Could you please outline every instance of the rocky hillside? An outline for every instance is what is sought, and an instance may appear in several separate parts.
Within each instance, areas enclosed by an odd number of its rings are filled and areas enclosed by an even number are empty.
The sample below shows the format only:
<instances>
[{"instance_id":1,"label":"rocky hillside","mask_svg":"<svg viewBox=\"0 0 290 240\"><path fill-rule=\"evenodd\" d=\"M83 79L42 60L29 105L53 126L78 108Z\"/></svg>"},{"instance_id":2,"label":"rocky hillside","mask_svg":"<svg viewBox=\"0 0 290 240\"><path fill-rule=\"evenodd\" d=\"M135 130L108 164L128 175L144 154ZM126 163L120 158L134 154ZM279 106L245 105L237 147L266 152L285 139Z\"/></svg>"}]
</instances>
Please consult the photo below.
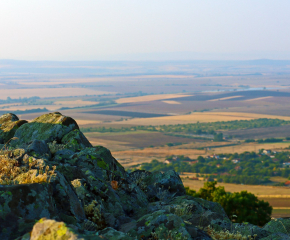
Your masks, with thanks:
<instances>
[{"instance_id":1,"label":"rocky hillside","mask_svg":"<svg viewBox=\"0 0 290 240\"><path fill-rule=\"evenodd\" d=\"M207 201L185 195L185 190L181 180L177 173L173 171L163 173L159 172L152 173L144 171L127 172L111 154L109 150L101 146L93 147L80 130L74 119L64 116L58 112L43 115L30 122L20 120L13 114L6 114L0 117L0 239L36 240L55 239L61 240L92 239L190 239L289 239L287 230L290 226L290 220L284 219L273 220L261 228L247 223L241 224L232 223L221 206L217 203Z\"/></svg>"}]
</instances>

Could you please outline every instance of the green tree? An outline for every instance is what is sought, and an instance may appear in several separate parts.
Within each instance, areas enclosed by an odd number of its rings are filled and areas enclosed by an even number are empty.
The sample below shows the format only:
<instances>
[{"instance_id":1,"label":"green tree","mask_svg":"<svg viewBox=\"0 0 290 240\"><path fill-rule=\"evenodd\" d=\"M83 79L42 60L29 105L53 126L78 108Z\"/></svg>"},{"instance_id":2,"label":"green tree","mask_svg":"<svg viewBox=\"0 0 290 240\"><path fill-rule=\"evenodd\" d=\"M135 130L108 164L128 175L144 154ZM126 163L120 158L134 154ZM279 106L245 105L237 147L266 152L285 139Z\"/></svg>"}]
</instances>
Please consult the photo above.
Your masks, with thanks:
<instances>
[{"instance_id":1,"label":"green tree","mask_svg":"<svg viewBox=\"0 0 290 240\"><path fill-rule=\"evenodd\" d=\"M244 222L249 222L249 223L261 226L270 221L272 212L272 208L269 203L259 199L253 194L246 191L231 193L227 193L224 188L220 186L216 187L217 182L206 182L203 188L196 192L186 187L186 193L194 197L198 197L210 201L218 202L224 209L230 218L234 215L236 215L235 222L241 223Z\"/></svg>"},{"instance_id":2,"label":"green tree","mask_svg":"<svg viewBox=\"0 0 290 240\"><path fill-rule=\"evenodd\" d=\"M223 141L223 133L217 133L219 134L215 134L214 137L214 141L218 142L219 141Z\"/></svg>"},{"instance_id":3,"label":"green tree","mask_svg":"<svg viewBox=\"0 0 290 240\"><path fill-rule=\"evenodd\" d=\"M197 159L199 163L204 163L205 161L204 157L200 156L197 158Z\"/></svg>"}]
</instances>

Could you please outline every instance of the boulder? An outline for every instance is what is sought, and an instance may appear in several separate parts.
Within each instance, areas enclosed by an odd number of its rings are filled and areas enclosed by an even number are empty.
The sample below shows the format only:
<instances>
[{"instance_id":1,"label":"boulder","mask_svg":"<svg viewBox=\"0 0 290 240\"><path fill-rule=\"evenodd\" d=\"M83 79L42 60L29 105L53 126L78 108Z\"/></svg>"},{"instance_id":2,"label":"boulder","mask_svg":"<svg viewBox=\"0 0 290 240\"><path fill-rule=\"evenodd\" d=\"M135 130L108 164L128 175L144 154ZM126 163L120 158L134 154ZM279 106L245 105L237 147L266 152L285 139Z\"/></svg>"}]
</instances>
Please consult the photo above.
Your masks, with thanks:
<instances>
[{"instance_id":1,"label":"boulder","mask_svg":"<svg viewBox=\"0 0 290 240\"><path fill-rule=\"evenodd\" d=\"M98 233L100 238L100 239L104 239L108 240L112 239L117 240L135 240L136 238L130 236L130 234L127 234L116 230L110 227L107 228L103 230Z\"/></svg>"},{"instance_id":2,"label":"boulder","mask_svg":"<svg viewBox=\"0 0 290 240\"><path fill-rule=\"evenodd\" d=\"M180 196L185 194L185 189L181 180L179 176L175 171L171 170L165 173L157 172L151 173L144 171L137 170L137 171L131 173L130 176L131 181L135 183L145 192L148 197L149 201L165 201L169 199L173 196Z\"/></svg>"},{"instance_id":3,"label":"boulder","mask_svg":"<svg viewBox=\"0 0 290 240\"><path fill-rule=\"evenodd\" d=\"M58 221L42 218L35 224L30 234L30 238L27 239L34 240L43 240L47 239L56 240L100 240L103 239L99 237L94 234L83 235L74 230L73 228L67 225L63 222L56 222Z\"/></svg>"},{"instance_id":4,"label":"boulder","mask_svg":"<svg viewBox=\"0 0 290 240\"><path fill-rule=\"evenodd\" d=\"M0 118L0 124L6 123L7 122L14 122L19 120L19 119L15 114L11 113L6 113L8 114L3 114Z\"/></svg>"},{"instance_id":5,"label":"boulder","mask_svg":"<svg viewBox=\"0 0 290 240\"><path fill-rule=\"evenodd\" d=\"M20 236L31 230L32 227L35 221L43 217L50 218L54 217L56 212L54 204L53 193L53 189L51 185L45 184L22 184L24 185L6 186L0 186L0 231L0 239L16 239L16 237Z\"/></svg>"},{"instance_id":6,"label":"boulder","mask_svg":"<svg viewBox=\"0 0 290 240\"><path fill-rule=\"evenodd\" d=\"M62 149L64 150L60 150L55 153L54 158L53 160L58 162L63 163L68 162L75 153L75 152L72 151L68 149Z\"/></svg>"},{"instance_id":7,"label":"boulder","mask_svg":"<svg viewBox=\"0 0 290 240\"><path fill-rule=\"evenodd\" d=\"M289 217L288 219L280 218L276 218L278 219L272 219L271 221L264 225L262 229L267 231L271 233L275 233L289 234L290 230L290 221Z\"/></svg>"},{"instance_id":8,"label":"boulder","mask_svg":"<svg viewBox=\"0 0 290 240\"><path fill-rule=\"evenodd\" d=\"M51 153L49 148L46 142L42 140L33 140L33 142L28 146L27 151L28 154L33 156L36 157L44 157L48 159L52 158L51 157Z\"/></svg>"},{"instance_id":9,"label":"boulder","mask_svg":"<svg viewBox=\"0 0 290 240\"><path fill-rule=\"evenodd\" d=\"M189 239L187 240L194 239L190 235L185 226L186 225L182 219L176 215L168 213L164 210L160 210L149 214L147 214L137 220L136 227L134 230L129 231L130 235L137 236L138 240L143 238L146 239L150 238L157 239Z\"/></svg>"},{"instance_id":10,"label":"boulder","mask_svg":"<svg viewBox=\"0 0 290 240\"><path fill-rule=\"evenodd\" d=\"M79 128L75 120L69 117L63 115L59 113L48 113L50 114L45 114L37 118L30 122L19 127L16 131L14 136L18 138L10 142L12 146L26 145L30 144L34 140L42 140L47 143L55 141L57 142L61 142L61 139L68 133L74 130Z\"/></svg>"},{"instance_id":11,"label":"boulder","mask_svg":"<svg viewBox=\"0 0 290 240\"><path fill-rule=\"evenodd\" d=\"M17 116L11 113L7 113L9 114L5 114L0 117L0 144L4 144L9 142L14 136L17 129L24 124L28 122L24 120L19 120Z\"/></svg>"},{"instance_id":12,"label":"boulder","mask_svg":"<svg viewBox=\"0 0 290 240\"><path fill-rule=\"evenodd\" d=\"M77 129L74 129L76 130L70 132L63 137L61 141L61 143L67 146L67 148L72 150L73 151L80 151L86 148L87 147L92 147L91 143L90 143L81 131Z\"/></svg>"},{"instance_id":13,"label":"boulder","mask_svg":"<svg viewBox=\"0 0 290 240\"><path fill-rule=\"evenodd\" d=\"M70 163L80 167L82 169L87 169L91 171L95 171L105 173L112 180L115 178L120 178L124 177L125 178L127 174L125 170L116 159L112 156L110 151L108 149L101 146L96 146L98 147L90 148L86 148L83 150L75 154L70 161Z\"/></svg>"}]
</instances>

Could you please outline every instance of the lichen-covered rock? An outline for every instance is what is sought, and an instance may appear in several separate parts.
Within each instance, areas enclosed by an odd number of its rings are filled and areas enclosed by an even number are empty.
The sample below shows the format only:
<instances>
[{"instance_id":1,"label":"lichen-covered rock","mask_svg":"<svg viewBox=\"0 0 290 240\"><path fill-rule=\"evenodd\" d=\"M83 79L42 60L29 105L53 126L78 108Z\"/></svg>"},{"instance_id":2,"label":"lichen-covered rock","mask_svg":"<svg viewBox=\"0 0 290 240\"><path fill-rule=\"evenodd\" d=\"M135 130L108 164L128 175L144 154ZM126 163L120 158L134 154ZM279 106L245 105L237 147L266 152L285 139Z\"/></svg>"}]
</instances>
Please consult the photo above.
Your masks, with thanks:
<instances>
[{"instance_id":1,"label":"lichen-covered rock","mask_svg":"<svg viewBox=\"0 0 290 240\"><path fill-rule=\"evenodd\" d=\"M263 226L263 230L265 230L271 233L278 233L289 234L290 230L290 218L288 219L280 218L276 218L278 219L273 219L269 222Z\"/></svg>"},{"instance_id":2,"label":"lichen-covered rock","mask_svg":"<svg viewBox=\"0 0 290 240\"><path fill-rule=\"evenodd\" d=\"M183 196L175 197L169 200L166 204L159 202L152 203L148 206L147 211L152 212L160 210L165 210L180 217L185 221L193 226L206 227L210 225L213 229L218 230L223 230L225 229L230 230L232 225L230 220L226 214L223 209L218 203L211 202L205 201L210 204L199 203L200 199L185 195Z\"/></svg>"},{"instance_id":3,"label":"lichen-covered rock","mask_svg":"<svg viewBox=\"0 0 290 240\"><path fill-rule=\"evenodd\" d=\"M286 234L278 232L277 233L273 233L270 235L264 238L261 238L261 240L290 240L290 238L289 234Z\"/></svg>"},{"instance_id":4,"label":"lichen-covered rock","mask_svg":"<svg viewBox=\"0 0 290 240\"><path fill-rule=\"evenodd\" d=\"M272 234L271 233L259 227L252 224L246 223L248 224L242 223L234 223L233 226L233 230L234 232L238 232L242 234L244 236L251 236L253 239L255 234L255 237L256 235L255 240L263 239L268 236Z\"/></svg>"},{"instance_id":5,"label":"lichen-covered rock","mask_svg":"<svg viewBox=\"0 0 290 240\"><path fill-rule=\"evenodd\" d=\"M69 117L63 115L59 113L48 113L50 114L45 114L41 116L26 124L24 124L16 130L16 132L14 136L18 138L18 139L12 141L10 145L17 146L25 144L28 144L34 140L44 140L46 143L55 141L60 142L63 137L69 132L79 128L75 120Z\"/></svg>"},{"instance_id":6,"label":"lichen-covered rock","mask_svg":"<svg viewBox=\"0 0 290 240\"><path fill-rule=\"evenodd\" d=\"M54 157L54 161L58 161L64 163L66 159L68 161L69 161L71 157L71 156L75 154L76 153L71 150L67 149L62 149L64 150L60 150L55 153Z\"/></svg>"},{"instance_id":7,"label":"lichen-covered rock","mask_svg":"<svg viewBox=\"0 0 290 240\"><path fill-rule=\"evenodd\" d=\"M90 234L86 235L86 236L76 232L75 230L68 226L63 222L58 222L54 220L46 219L40 219L34 226L30 234L30 240L95 240L100 240L102 239L94 234Z\"/></svg>"},{"instance_id":8,"label":"lichen-covered rock","mask_svg":"<svg viewBox=\"0 0 290 240\"><path fill-rule=\"evenodd\" d=\"M179 217L173 214L168 213L164 210L161 210L145 215L138 220L136 226L134 230L129 231L130 235L137 236L138 239L143 239L141 238L147 239L150 237L154 239L171 239L186 239L190 240L192 238L186 229L184 221Z\"/></svg>"},{"instance_id":9,"label":"lichen-covered rock","mask_svg":"<svg viewBox=\"0 0 290 240\"><path fill-rule=\"evenodd\" d=\"M96 146L98 147L91 148L87 148L74 155L71 160L70 163L74 164L82 168L86 168L91 171L105 171L105 173L113 178L116 177L125 177L127 174L125 170L113 156L112 158L111 152L107 149L101 146Z\"/></svg>"},{"instance_id":10,"label":"lichen-covered rock","mask_svg":"<svg viewBox=\"0 0 290 240\"><path fill-rule=\"evenodd\" d=\"M116 230L110 227L109 227L105 229L99 232L98 231L98 236L102 239L111 240L109 239L116 240L133 240L137 239L130 236L130 235Z\"/></svg>"},{"instance_id":11,"label":"lichen-covered rock","mask_svg":"<svg viewBox=\"0 0 290 240\"><path fill-rule=\"evenodd\" d=\"M137 170L137 171L131 173L130 176L131 181L135 183L145 192L148 197L149 201L165 201L173 196L178 196L185 195L185 189L181 180L179 176L175 171L171 170L164 173L158 172L151 173L144 171Z\"/></svg>"},{"instance_id":12,"label":"lichen-covered rock","mask_svg":"<svg viewBox=\"0 0 290 240\"><path fill-rule=\"evenodd\" d=\"M33 156L36 157L44 157L48 159L52 158L51 157L51 153L49 148L46 142L42 140L33 140L33 142L28 146L27 151L28 154Z\"/></svg>"},{"instance_id":13,"label":"lichen-covered rock","mask_svg":"<svg viewBox=\"0 0 290 240\"><path fill-rule=\"evenodd\" d=\"M54 217L56 212L53 196L53 191L52 187L48 184L23 184L25 185L7 186L0 186L0 239L14 239L19 236L20 236L29 231L30 231L35 221L43 217L50 218Z\"/></svg>"},{"instance_id":14,"label":"lichen-covered rock","mask_svg":"<svg viewBox=\"0 0 290 240\"><path fill-rule=\"evenodd\" d=\"M0 124L6 123L7 122L14 122L19 120L19 119L15 114L11 113L6 113L8 114L3 114L0 118Z\"/></svg>"},{"instance_id":15,"label":"lichen-covered rock","mask_svg":"<svg viewBox=\"0 0 290 240\"><path fill-rule=\"evenodd\" d=\"M14 136L16 132L22 125L27 123L27 121L23 120L18 120L16 121L3 121L1 125L0 123L0 143L2 144L9 143L10 139L12 139ZM16 118L11 118L14 119Z\"/></svg>"},{"instance_id":16,"label":"lichen-covered rock","mask_svg":"<svg viewBox=\"0 0 290 240\"><path fill-rule=\"evenodd\" d=\"M71 185L70 185L62 174L58 173L56 178L54 182L51 183L54 187L54 199L59 213L70 216L73 216L78 222L83 220L86 219L85 212L82 204L79 200L76 194ZM63 222L66 219L62 219Z\"/></svg>"},{"instance_id":17,"label":"lichen-covered rock","mask_svg":"<svg viewBox=\"0 0 290 240\"><path fill-rule=\"evenodd\" d=\"M75 130L70 132L63 137L61 141L62 144L66 145L68 149L70 149L74 151L81 151L81 150L86 148L87 147L92 147L91 143L90 143L80 130L76 129Z\"/></svg>"}]
</instances>

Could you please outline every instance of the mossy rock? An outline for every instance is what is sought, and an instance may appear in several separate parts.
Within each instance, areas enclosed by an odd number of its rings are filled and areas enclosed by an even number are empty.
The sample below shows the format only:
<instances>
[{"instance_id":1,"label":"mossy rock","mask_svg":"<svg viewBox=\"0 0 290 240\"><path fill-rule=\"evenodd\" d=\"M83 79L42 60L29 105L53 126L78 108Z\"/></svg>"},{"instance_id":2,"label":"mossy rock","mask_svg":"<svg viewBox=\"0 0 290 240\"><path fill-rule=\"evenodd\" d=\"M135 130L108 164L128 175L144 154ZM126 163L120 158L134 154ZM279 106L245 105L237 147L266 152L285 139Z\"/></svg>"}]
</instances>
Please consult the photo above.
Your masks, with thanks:
<instances>
[{"instance_id":1,"label":"mossy rock","mask_svg":"<svg viewBox=\"0 0 290 240\"><path fill-rule=\"evenodd\" d=\"M17 129L14 136L19 138L10 142L12 146L23 145L28 144L34 140L43 140L47 143L55 141L60 142L63 137L68 133L74 130L79 128L75 120L69 117L62 115L58 113L48 113L50 114L45 114L41 116L26 124L24 124Z\"/></svg>"},{"instance_id":2,"label":"mossy rock","mask_svg":"<svg viewBox=\"0 0 290 240\"><path fill-rule=\"evenodd\" d=\"M67 148L73 151L80 151L85 148L88 147L92 147L91 143L90 143L81 131L77 129L75 129L67 134L62 138L61 143L67 146Z\"/></svg>"},{"instance_id":3,"label":"mossy rock","mask_svg":"<svg viewBox=\"0 0 290 240\"><path fill-rule=\"evenodd\" d=\"M7 122L3 123L0 127L0 143L5 144L3 143L8 143L10 139L14 137L15 133L22 125L27 123L27 121L23 120L17 120L19 121Z\"/></svg>"},{"instance_id":4,"label":"mossy rock","mask_svg":"<svg viewBox=\"0 0 290 240\"><path fill-rule=\"evenodd\" d=\"M63 222L58 222L54 220L46 219L40 219L34 226L30 234L30 239L41 240L64 240L83 239L80 235L75 232L70 228Z\"/></svg>"},{"instance_id":5,"label":"mossy rock","mask_svg":"<svg viewBox=\"0 0 290 240\"><path fill-rule=\"evenodd\" d=\"M99 146L98 147L90 148L86 148L73 156L73 159L77 160L76 161L76 165L77 165L82 168L95 169L102 169L108 171L109 173L114 175L114 177L121 178L125 177L127 174L125 170L111 154L111 152L107 149L103 147Z\"/></svg>"},{"instance_id":6,"label":"mossy rock","mask_svg":"<svg viewBox=\"0 0 290 240\"><path fill-rule=\"evenodd\" d=\"M0 118L0 125L4 123L18 121L19 119L15 114L11 113L5 113L7 114L3 114Z\"/></svg>"}]
</instances>

